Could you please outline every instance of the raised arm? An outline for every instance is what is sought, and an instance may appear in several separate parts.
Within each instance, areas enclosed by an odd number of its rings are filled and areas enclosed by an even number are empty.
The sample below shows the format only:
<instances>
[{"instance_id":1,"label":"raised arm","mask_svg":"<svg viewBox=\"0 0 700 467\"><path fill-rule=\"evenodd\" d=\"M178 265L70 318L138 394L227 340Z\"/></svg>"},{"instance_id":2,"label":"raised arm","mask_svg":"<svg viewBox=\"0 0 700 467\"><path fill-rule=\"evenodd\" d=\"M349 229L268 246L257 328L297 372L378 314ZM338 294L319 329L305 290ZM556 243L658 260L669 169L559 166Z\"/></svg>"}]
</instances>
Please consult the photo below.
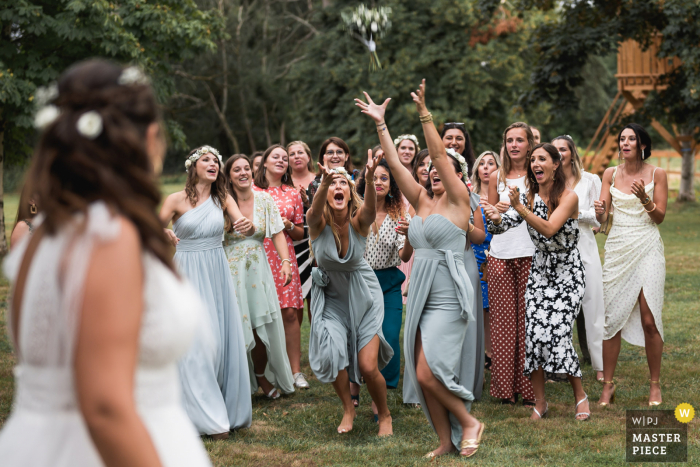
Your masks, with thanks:
<instances>
[{"instance_id":1,"label":"raised arm","mask_svg":"<svg viewBox=\"0 0 700 467\"><path fill-rule=\"evenodd\" d=\"M385 114L386 108L391 99L386 99L382 105L378 105L374 103L369 95L365 91L366 103L359 99L355 99L356 105L360 108L362 112L370 116L376 122L380 141L385 157L395 179L402 193L413 207L417 210L417 204L422 192L427 193L424 187L415 181L410 171L401 163L392 139L385 123Z\"/></svg>"},{"instance_id":2,"label":"raised arm","mask_svg":"<svg viewBox=\"0 0 700 467\"><path fill-rule=\"evenodd\" d=\"M513 186L511 185L509 195L511 205L530 226L548 239L555 235L569 218L577 217L578 213L578 197L573 190L567 190L562 196L556 210L550 214L548 220L542 218L527 209L520 201L520 192Z\"/></svg>"},{"instance_id":3,"label":"raised arm","mask_svg":"<svg viewBox=\"0 0 700 467\"><path fill-rule=\"evenodd\" d=\"M432 117L427 108L425 102L425 92L426 86L424 78L416 92L412 92L411 95L421 118L422 126L427 145L430 155L432 164L436 169L441 180L445 187L446 193L451 204L459 206L463 206L468 209L467 214L471 211L469 192L468 188L459 177L455 174L453 164L448 158L444 145L436 128L432 121Z\"/></svg>"},{"instance_id":4,"label":"raised arm","mask_svg":"<svg viewBox=\"0 0 700 467\"><path fill-rule=\"evenodd\" d=\"M371 148L368 152L368 161L366 165L365 176L365 185L364 202L358 211L356 215L358 226L358 230L365 236L369 233L369 229L376 218L376 190L374 182L374 175L378 163L382 160L383 156L379 155L375 161L372 156Z\"/></svg>"},{"instance_id":5,"label":"raised arm","mask_svg":"<svg viewBox=\"0 0 700 467\"><path fill-rule=\"evenodd\" d=\"M309 228L310 238L313 239L317 238L326 225L323 213L327 197L328 191L332 181L344 176L336 173L329 173L328 169L323 165L319 163L318 164L322 179L316 192L314 193L311 208L307 211L306 218L307 224Z\"/></svg>"}]
</instances>

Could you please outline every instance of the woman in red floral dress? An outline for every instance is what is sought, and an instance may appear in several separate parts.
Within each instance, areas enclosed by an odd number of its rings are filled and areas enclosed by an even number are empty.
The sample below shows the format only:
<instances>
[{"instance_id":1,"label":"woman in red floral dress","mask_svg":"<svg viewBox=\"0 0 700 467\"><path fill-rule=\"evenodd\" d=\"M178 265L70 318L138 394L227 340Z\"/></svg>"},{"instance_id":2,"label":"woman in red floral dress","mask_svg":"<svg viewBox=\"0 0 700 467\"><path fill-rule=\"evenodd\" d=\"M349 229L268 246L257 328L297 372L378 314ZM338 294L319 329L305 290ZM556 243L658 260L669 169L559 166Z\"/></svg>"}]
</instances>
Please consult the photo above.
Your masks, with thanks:
<instances>
[{"instance_id":1,"label":"woman in red floral dress","mask_svg":"<svg viewBox=\"0 0 700 467\"><path fill-rule=\"evenodd\" d=\"M294 377L294 385L298 388L309 388L308 383L301 371L301 349L300 326L297 314L304 306L301 282L293 242L303 239L304 233L304 212L302 199L292 180L287 151L280 145L274 145L265 150L258 170L255 174L255 190L268 192L275 201L285 225L285 236L288 246L292 271L292 282L284 287L284 281L279 274L282 263L270 239L265 239L264 246L273 275L281 308L286 340L286 348Z\"/></svg>"}]
</instances>

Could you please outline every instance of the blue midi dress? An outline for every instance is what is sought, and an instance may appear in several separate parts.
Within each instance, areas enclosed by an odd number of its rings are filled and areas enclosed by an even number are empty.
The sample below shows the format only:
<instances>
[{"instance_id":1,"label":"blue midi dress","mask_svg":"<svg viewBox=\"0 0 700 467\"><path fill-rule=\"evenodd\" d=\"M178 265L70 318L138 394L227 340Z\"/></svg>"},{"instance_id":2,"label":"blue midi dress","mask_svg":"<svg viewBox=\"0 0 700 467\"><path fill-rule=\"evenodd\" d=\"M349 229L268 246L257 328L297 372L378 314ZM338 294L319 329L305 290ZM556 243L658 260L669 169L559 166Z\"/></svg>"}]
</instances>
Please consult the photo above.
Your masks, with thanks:
<instances>
[{"instance_id":1,"label":"blue midi dress","mask_svg":"<svg viewBox=\"0 0 700 467\"><path fill-rule=\"evenodd\" d=\"M250 426L252 419L251 389L242 323L227 258L222 245L224 230L224 217L222 209L210 197L207 201L182 215L173 225L174 232L180 240L177 246L174 260L181 274L187 278L198 292L207 312L203 333L196 337L193 345L178 365L182 388L184 405L188 415L201 434L216 434Z\"/></svg>"},{"instance_id":2,"label":"blue midi dress","mask_svg":"<svg viewBox=\"0 0 700 467\"><path fill-rule=\"evenodd\" d=\"M432 426L432 420L416 375L415 341L419 328L423 352L429 367L435 377L453 394L463 400L466 410L470 410L473 393L461 382L469 380L471 371L462 351L469 327L475 327L474 306L474 289L464 265L464 254L466 242L466 232L441 215L433 214L424 219L416 215L410 225L408 233L410 243L415 248L415 257L411 275L404 332L404 345L405 361L404 378L417 394L422 409ZM457 419L450 413L452 443L458 448L462 435L462 429Z\"/></svg>"},{"instance_id":3,"label":"blue midi dress","mask_svg":"<svg viewBox=\"0 0 700 467\"><path fill-rule=\"evenodd\" d=\"M309 342L309 361L314 374L322 383L334 382L339 371L347 369L350 379L358 383L362 382L358 361L358 353L377 335L380 341L377 363L380 370L388 364L393 355L393 350L383 335L382 328L384 313L383 293L376 275L364 258L366 239L357 233L349 222L349 247L344 258L339 257L331 227L327 225L318 237L310 242L318 267L312 269L311 310L312 315Z\"/></svg>"}]
</instances>

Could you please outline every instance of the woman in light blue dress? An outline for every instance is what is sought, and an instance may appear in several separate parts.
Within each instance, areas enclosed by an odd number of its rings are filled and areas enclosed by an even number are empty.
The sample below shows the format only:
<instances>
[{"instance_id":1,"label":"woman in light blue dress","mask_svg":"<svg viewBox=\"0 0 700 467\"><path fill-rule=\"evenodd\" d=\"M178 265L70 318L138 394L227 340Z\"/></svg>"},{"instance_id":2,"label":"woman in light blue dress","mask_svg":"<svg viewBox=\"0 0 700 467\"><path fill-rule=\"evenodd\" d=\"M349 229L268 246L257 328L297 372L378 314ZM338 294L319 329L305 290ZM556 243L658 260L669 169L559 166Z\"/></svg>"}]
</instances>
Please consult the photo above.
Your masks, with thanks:
<instances>
[{"instance_id":1,"label":"woman in light blue dress","mask_svg":"<svg viewBox=\"0 0 700 467\"><path fill-rule=\"evenodd\" d=\"M188 176L184 190L168 196L161 209L160 218L165 226L174 218L173 231L165 229L176 248L174 260L180 272L188 278L198 292L207 309L208 324L179 364L184 404L188 415L200 433L218 439L227 439L229 431L250 426L252 419L251 390L242 324L227 259L222 244L225 224L231 223L234 229L250 236L255 230L252 222L242 216L233 198L226 193L220 156L214 148L204 146L191 152L186 162Z\"/></svg>"},{"instance_id":2,"label":"woman in light blue dress","mask_svg":"<svg viewBox=\"0 0 700 467\"><path fill-rule=\"evenodd\" d=\"M358 195L350 175L343 168L329 169L319 164L323 176L307 215L312 251L318 267L312 269L312 316L309 343L309 362L314 373L321 382L331 382L343 405L344 415L337 429L339 434L351 431L356 413L350 394L349 380L365 382L378 411L379 436L392 435L392 421L387 405L385 380L380 371L386 366L393 356L393 350L383 336L382 327L384 312L383 293L376 275L364 258L367 236L376 216L376 193L374 183L374 173L381 156L374 162L370 151L367 166L364 204Z\"/></svg>"},{"instance_id":3,"label":"woman in light blue dress","mask_svg":"<svg viewBox=\"0 0 700 467\"><path fill-rule=\"evenodd\" d=\"M477 453L485 426L468 413L474 395L461 382L470 379L464 372L468 366L462 351L468 327L474 325L474 291L464 265L464 255L467 236L474 228L469 222L471 212L469 190L464 180L468 172L465 159L453 151L445 149L425 105L425 80L412 96L419 113L432 163L429 173L429 185L423 187L414 180L411 173L401 164L383 118L389 98L381 106L374 103L366 93L367 103L356 98L356 105L376 121L380 140L389 164L402 192L417 212L408 230L410 243L416 249L408 298L404 339L405 365L404 377L410 380L420 399L421 407L440 439L440 446L425 456L431 458L459 450L461 456L470 457Z\"/></svg>"}]
</instances>

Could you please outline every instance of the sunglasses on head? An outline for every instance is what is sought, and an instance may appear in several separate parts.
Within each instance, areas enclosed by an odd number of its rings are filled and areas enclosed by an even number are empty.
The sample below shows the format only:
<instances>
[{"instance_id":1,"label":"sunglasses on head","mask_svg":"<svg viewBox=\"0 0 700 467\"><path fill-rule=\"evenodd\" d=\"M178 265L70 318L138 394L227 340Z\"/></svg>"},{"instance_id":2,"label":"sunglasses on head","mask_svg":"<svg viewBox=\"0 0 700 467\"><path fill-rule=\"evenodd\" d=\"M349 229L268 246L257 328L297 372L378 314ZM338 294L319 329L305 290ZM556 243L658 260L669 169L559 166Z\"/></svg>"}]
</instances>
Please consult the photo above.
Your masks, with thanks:
<instances>
[{"instance_id":1,"label":"sunglasses on head","mask_svg":"<svg viewBox=\"0 0 700 467\"><path fill-rule=\"evenodd\" d=\"M466 130L465 124L461 122L447 122L449 123L445 123L444 128L445 130L452 129L457 129Z\"/></svg>"}]
</instances>

